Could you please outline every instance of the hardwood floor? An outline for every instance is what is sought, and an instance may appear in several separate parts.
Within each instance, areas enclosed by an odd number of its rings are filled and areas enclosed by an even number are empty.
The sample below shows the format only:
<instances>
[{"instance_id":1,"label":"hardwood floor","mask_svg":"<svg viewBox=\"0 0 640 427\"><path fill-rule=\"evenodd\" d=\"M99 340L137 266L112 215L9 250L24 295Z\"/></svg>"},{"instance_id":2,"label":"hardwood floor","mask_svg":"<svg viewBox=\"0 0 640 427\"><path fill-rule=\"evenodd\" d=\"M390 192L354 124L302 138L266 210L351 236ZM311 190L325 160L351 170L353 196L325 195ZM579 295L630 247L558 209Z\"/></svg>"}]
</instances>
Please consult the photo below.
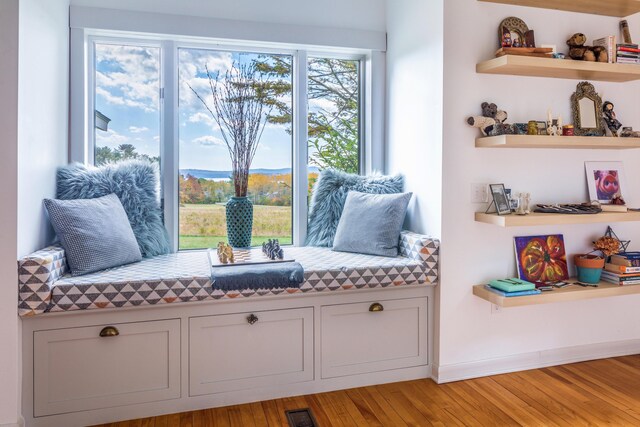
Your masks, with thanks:
<instances>
[{"instance_id":1,"label":"hardwood floor","mask_svg":"<svg viewBox=\"0 0 640 427\"><path fill-rule=\"evenodd\" d=\"M287 426L284 410L310 407L319 425L323 427L382 426L516 426L584 426L589 425L640 426L640 355L572 364L438 385L429 379L375 386L232 406L109 424L102 427L216 427Z\"/></svg>"}]
</instances>

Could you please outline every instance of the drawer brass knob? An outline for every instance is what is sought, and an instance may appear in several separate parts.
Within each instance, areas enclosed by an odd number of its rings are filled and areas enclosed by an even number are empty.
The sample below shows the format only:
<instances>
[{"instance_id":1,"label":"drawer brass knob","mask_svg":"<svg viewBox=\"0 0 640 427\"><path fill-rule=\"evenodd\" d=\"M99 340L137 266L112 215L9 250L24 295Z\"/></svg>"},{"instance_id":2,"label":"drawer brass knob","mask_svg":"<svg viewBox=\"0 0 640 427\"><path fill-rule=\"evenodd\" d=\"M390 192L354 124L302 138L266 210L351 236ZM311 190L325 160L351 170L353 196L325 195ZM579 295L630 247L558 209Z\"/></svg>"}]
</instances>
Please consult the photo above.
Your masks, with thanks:
<instances>
[{"instance_id":1,"label":"drawer brass knob","mask_svg":"<svg viewBox=\"0 0 640 427\"><path fill-rule=\"evenodd\" d=\"M247 322L251 325L255 324L260 319L254 314L252 314L247 317Z\"/></svg>"},{"instance_id":2,"label":"drawer brass knob","mask_svg":"<svg viewBox=\"0 0 640 427\"><path fill-rule=\"evenodd\" d=\"M100 332L99 336L102 337L114 337L119 335L119 332L117 328L113 326L108 326L103 328Z\"/></svg>"},{"instance_id":3,"label":"drawer brass knob","mask_svg":"<svg viewBox=\"0 0 640 427\"><path fill-rule=\"evenodd\" d=\"M384 310L384 308L382 304L376 302L370 305L369 310L371 312L380 312Z\"/></svg>"}]
</instances>

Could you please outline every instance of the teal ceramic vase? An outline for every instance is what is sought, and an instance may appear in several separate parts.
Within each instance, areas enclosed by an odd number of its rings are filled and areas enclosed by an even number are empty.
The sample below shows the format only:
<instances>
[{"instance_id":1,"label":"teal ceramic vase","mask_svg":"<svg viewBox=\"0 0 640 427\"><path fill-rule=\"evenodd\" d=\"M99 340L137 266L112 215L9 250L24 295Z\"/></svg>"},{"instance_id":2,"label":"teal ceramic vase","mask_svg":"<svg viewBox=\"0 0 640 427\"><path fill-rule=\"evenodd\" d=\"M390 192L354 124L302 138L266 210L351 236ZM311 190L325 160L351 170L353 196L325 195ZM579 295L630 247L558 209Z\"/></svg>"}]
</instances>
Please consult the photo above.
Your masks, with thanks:
<instances>
[{"instance_id":1,"label":"teal ceramic vase","mask_svg":"<svg viewBox=\"0 0 640 427\"><path fill-rule=\"evenodd\" d=\"M251 247L253 216L253 203L246 197L233 197L226 203L226 212L227 234L229 245L236 248Z\"/></svg>"}]
</instances>

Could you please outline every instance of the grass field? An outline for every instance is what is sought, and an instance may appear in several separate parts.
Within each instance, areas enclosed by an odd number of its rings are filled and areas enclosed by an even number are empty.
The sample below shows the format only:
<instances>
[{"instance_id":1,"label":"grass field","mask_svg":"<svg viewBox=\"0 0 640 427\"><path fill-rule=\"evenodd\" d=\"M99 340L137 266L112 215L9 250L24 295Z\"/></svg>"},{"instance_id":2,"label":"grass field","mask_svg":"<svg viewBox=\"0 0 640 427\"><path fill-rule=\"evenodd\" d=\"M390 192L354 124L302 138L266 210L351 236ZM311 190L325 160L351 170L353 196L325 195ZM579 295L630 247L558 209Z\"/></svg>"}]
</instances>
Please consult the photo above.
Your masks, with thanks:
<instances>
[{"instance_id":1,"label":"grass field","mask_svg":"<svg viewBox=\"0 0 640 427\"><path fill-rule=\"evenodd\" d=\"M225 206L221 204L210 205L188 204L180 206L179 243L179 249L198 249L214 247L221 241L226 241L226 221ZM260 245L269 238L278 238L281 244L291 244L292 211L290 206L273 206L255 205L254 210L254 217L252 243L255 246Z\"/></svg>"}]
</instances>

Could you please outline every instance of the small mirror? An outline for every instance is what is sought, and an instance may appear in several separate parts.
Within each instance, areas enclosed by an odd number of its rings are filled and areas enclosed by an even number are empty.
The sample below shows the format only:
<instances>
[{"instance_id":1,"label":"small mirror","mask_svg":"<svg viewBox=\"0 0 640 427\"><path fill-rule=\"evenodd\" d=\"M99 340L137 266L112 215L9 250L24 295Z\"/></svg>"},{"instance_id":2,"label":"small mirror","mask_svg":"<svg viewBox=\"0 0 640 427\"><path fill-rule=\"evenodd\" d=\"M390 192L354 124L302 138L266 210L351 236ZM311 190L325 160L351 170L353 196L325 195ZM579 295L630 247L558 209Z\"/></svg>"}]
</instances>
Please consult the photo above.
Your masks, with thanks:
<instances>
[{"instance_id":1,"label":"small mirror","mask_svg":"<svg viewBox=\"0 0 640 427\"><path fill-rule=\"evenodd\" d=\"M582 136L604 136L604 132L603 123L600 111L602 111L602 101L599 95L597 94L593 85L587 82L582 82L578 84L576 92L572 95L571 100L575 132L575 135Z\"/></svg>"},{"instance_id":2,"label":"small mirror","mask_svg":"<svg viewBox=\"0 0 640 427\"><path fill-rule=\"evenodd\" d=\"M597 127L596 110L594 101L590 99L585 97L585 98L580 99L578 103L580 119L581 126L584 128L588 128L592 129Z\"/></svg>"}]
</instances>

